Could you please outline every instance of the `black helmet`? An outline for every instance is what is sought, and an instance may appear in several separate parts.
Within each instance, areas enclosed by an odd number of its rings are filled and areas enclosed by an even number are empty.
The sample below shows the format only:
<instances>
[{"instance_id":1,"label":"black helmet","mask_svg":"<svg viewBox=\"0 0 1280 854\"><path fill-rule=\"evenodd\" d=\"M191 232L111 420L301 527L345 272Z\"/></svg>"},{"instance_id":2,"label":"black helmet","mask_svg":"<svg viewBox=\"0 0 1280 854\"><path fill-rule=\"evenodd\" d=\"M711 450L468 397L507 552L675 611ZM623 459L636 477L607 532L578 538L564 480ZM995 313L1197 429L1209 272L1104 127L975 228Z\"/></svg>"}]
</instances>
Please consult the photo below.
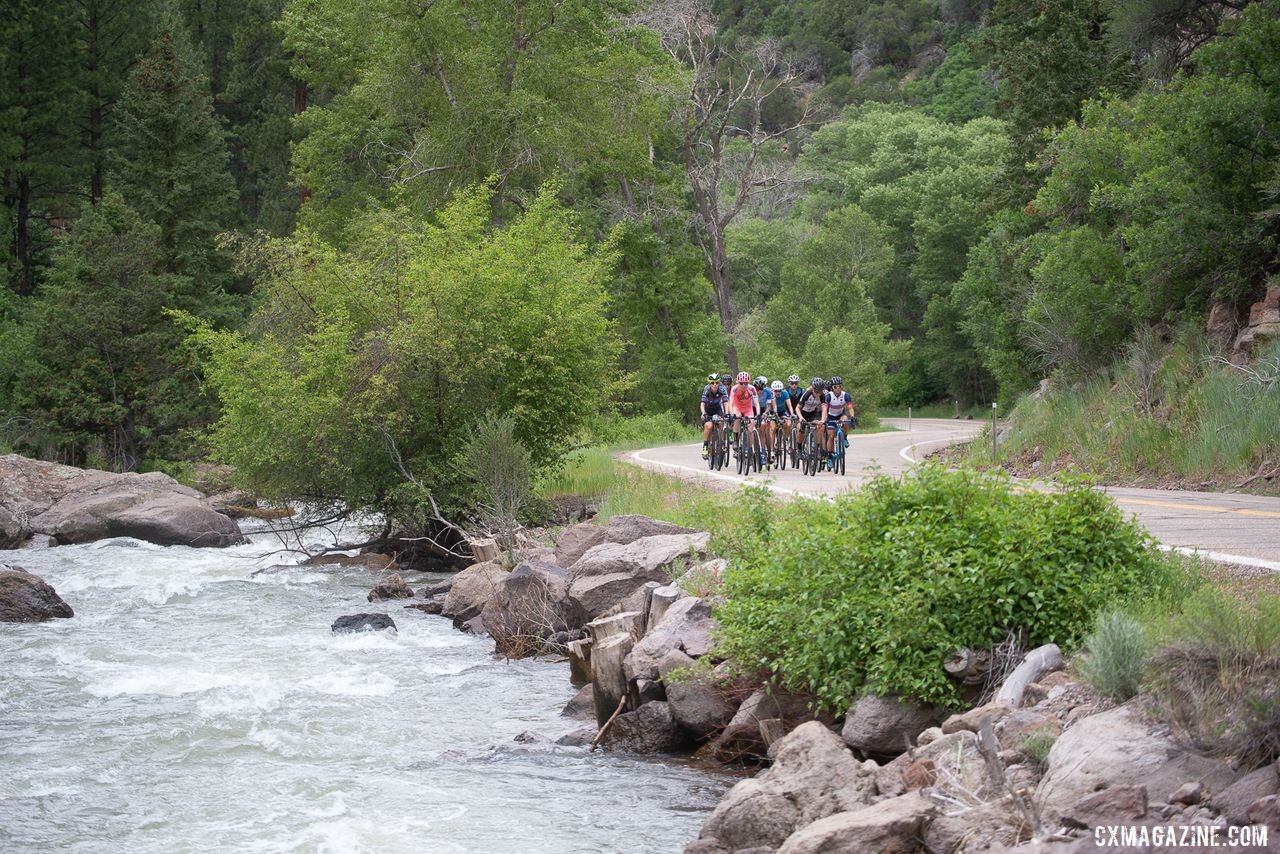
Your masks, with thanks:
<instances>
[{"instance_id":1,"label":"black helmet","mask_svg":"<svg viewBox=\"0 0 1280 854\"><path fill-rule=\"evenodd\" d=\"M832 377L830 383L832 386L839 385L843 385L843 378L837 375Z\"/></svg>"}]
</instances>

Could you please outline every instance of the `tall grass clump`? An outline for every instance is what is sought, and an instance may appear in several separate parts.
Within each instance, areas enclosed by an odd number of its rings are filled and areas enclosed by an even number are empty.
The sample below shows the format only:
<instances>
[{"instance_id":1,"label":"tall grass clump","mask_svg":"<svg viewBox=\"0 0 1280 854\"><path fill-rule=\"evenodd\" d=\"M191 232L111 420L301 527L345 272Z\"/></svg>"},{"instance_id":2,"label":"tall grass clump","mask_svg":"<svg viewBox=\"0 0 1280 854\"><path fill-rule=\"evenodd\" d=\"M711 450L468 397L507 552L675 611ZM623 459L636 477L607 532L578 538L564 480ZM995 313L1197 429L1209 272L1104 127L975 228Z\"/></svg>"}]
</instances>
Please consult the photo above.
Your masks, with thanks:
<instances>
[{"instance_id":1,"label":"tall grass clump","mask_svg":"<svg viewBox=\"0 0 1280 854\"><path fill-rule=\"evenodd\" d=\"M700 440L700 431L685 423L681 414L673 411L623 417L616 415L596 417L589 422L581 439L583 445L607 448L613 450L633 449Z\"/></svg>"},{"instance_id":2,"label":"tall grass clump","mask_svg":"<svg viewBox=\"0 0 1280 854\"><path fill-rule=\"evenodd\" d=\"M1182 567L1152 548L1150 537L1105 497L1082 482L1072 482L1056 493L1015 492L1005 478L926 465L898 481L884 476L832 502L798 500L779 505L758 491L738 500L739 506L712 523L713 548L730 559L726 579L726 603L717 611L724 653L744 667L764 667L788 688L813 692L826 707L841 711L864 690L956 706L961 697L940 666L946 654L957 647L984 648L1018 630L1032 646L1051 641L1070 649L1083 640L1099 610L1142 600L1182 596Z\"/></svg>"},{"instance_id":3,"label":"tall grass clump","mask_svg":"<svg viewBox=\"0 0 1280 854\"><path fill-rule=\"evenodd\" d=\"M1167 343L1150 333L1137 336L1126 356L1108 373L1073 382L1063 378L1047 396L1023 399L1013 411L1014 429L1000 447L1000 460L993 459L989 442L974 442L967 455L971 463L985 465L1011 460L1043 459L1051 468L1068 466L1139 482L1172 476L1200 485L1235 486L1260 473L1272 477L1251 480L1255 489L1280 489L1280 341L1275 342L1248 368L1228 364L1199 329L1187 328Z\"/></svg>"},{"instance_id":4,"label":"tall grass clump","mask_svg":"<svg viewBox=\"0 0 1280 854\"><path fill-rule=\"evenodd\" d=\"M1079 666L1079 673L1083 680L1103 697L1122 702L1131 698L1139 692L1152 645L1145 628L1137 619L1117 609L1107 609L1097 615L1092 631L1085 637L1084 646L1087 651Z\"/></svg>"},{"instance_id":5,"label":"tall grass clump","mask_svg":"<svg viewBox=\"0 0 1280 854\"><path fill-rule=\"evenodd\" d=\"M1258 767L1280 758L1280 596L1264 596L1251 601L1242 601L1215 590L1204 590L1189 599L1167 633L1152 661L1151 690L1167 719L1196 747L1219 755L1235 757L1245 766Z\"/></svg>"}]
</instances>

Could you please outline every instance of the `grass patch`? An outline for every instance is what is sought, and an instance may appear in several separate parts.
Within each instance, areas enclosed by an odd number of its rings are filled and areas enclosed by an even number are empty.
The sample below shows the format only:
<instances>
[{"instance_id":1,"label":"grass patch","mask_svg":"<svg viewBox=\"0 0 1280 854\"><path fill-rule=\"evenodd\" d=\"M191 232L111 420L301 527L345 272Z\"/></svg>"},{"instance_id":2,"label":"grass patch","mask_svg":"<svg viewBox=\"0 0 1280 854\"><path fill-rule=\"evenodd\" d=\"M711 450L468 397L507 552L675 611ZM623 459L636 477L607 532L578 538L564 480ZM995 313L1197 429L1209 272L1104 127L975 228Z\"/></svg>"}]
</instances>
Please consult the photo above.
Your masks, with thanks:
<instances>
[{"instance_id":1,"label":"grass patch","mask_svg":"<svg viewBox=\"0 0 1280 854\"><path fill-rule=\"evenodd\" d=\"M1140 621L1120 610L1108 609L1097 615L1093 629L1083 642L1087 651L1078 665L1079 674L1085 683L1102 696L1122 703L1136 695L1140 689L1152 646L1147 632Z\"/></svg>"},{"instance_id":2,"label":"grass patch","mask_svg":"<svg viewBox=\"0 0 1280 854\"><path fill-rule=\"evenodd\" d=\"M1265 596L1246 602L1217 589L1205 589L1187 601L1179 616L1168 626L1150 669L1150 689L1161 711L1178 732L1198 748L1223 756L1236 757L1246 767L1260 767L1280 757L1280 597Z\"/></svg>"},{"instance_id":3,"label":"grass patch","mask_svg":"<svg viewBox=\"0 0 1280 854\"><path fill-rule=\"evenodd\" d=\"M715 492L690 481L639 468L616 460L609 449L594 446L573 452L560 469L543 477L537 485L537 492L543 498L551 500L566 496L585 496L596 502L600 521L605 521L615 515L640 514L692 527L708 528L705 521L718 512L727 509L729 498L723 493Z\"/></svg>"},{"instance_id":4,"label":"grass patch","mask_svg":"<svg viewBox=\"0 0 1280 854\"><path fill-rule=\"evenodd\" d=\"M1024 398L1013 412L1013 431L1002 439L998 459L992 456L989 433L969 445L966 460L980 467L1002 465L1021 473L1049 473L1069 467L1106 476L1111 482L1208 488L1241 488L1265 494L1280 494L1280 342L1275 342L1252 369L1244 370L1224 364L1198 329L1187 329L1171 343L1145 336L1110 373L1055 390L1041 399Z\"/></svg>"}]
</instances>

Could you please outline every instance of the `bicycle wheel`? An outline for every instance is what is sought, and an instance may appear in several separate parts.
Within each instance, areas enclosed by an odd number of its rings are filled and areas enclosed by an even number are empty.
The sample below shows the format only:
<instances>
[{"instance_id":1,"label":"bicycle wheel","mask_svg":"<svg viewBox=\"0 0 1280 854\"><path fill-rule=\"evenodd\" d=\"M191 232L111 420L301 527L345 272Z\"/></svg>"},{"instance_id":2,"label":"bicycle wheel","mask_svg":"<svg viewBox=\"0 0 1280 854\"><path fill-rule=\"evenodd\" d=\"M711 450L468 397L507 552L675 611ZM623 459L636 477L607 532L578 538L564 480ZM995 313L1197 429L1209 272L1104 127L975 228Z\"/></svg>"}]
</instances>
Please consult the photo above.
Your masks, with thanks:
<instances>
[{"instance_id":1,"label":"bicycle wheel","mask_svg":"<svg viewBox=\"0 0 1280 854\"><path fill-rule=\"evenodd\" d=\"M716 465L718 433L717 434L716 425L713 424L711 433L708 443L708 449L707 462L709 470L714 470Z\"/></svg>"},{"instance_id":2,"label":"bicycle wheel","mask_svg":"<svg viewBox=\"0 0 1280 854\"><path fill-rule=\"evenodd\" d=\"M726 439L723 423L717 423L713 429L713 439L712 466L713 470L718 470L722 469L725 463L726 449Z\"/></svg>"},{"instance_id":3,"label":"bicycle wheel","mask_svg":"<svg viewBox=\"0 0 1280 854\"><path fill-rule=\"evenodd\" d=\"M819 464L820 448L817 440L816 429L811 425L807 431L805 443L805 474L809 476L814 476L817 472Z\"/></svg>"},{"instance_id":4,"label":"bicycle wheel","mask_svg":"<svg viewBox=\"0 0 1280 854\"><path fill-rule=\"evenodd\" d=\"M739 431L735 433L734 448L734 453L736 460L738 475L745 475L749 472L746 452L745 447L747 443L747 438L744 434L744 431Z\"/></svg>"},{"instance_id":5,"label":"bicycle wheel","mask_svg":"<svg viewBox=\"0 0 1280 854\"><path fill-rule=\"evenodd\" d=\"M789 455L787 445L788 432L785 428L784 424L775 425L775 445L774 450L776 462L780 471L786 470Z\"/></svg>"},{"instance_id":6,"label":"bicycle wheel","mask_svg":"<svg viewBox=\"0 0 1280 854\"><path fill-rule=\"evenodd\" d=\"M835 439L837 451L836 462L836 473L842 476L845 475L846 465L846 458L845 435L843 429L837 432Z\"/></svg>"},{"instance_id":7,"label":"bicycle wheel","mask_svg":"<svg viewBox=\"0 0 1280 854\"><path fill-rule=\"evenodd\" d=\"M793 425L789 431L789 448L792 467L798 469L800 468L800 459L801 451L799 429L799 425Z\"/></svg>"}]
</instances>

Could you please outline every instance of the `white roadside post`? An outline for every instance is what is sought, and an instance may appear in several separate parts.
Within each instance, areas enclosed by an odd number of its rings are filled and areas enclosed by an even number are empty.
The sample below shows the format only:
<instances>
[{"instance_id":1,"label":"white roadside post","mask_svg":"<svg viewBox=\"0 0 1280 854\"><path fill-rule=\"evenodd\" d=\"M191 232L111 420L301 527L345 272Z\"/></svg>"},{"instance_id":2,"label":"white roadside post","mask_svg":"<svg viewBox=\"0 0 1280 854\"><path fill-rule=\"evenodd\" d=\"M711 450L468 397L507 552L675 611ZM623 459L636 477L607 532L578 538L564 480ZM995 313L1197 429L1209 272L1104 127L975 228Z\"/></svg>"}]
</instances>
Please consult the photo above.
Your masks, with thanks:
<instances>
[{"instance_id":1,"label":"white roadside post","mask_svg":"<svg viewBox=\"0 0 1280 854\"><path fill-rule=\"evenodd\" d=\"M993 457L993 463L997 461L998 457L997 426L997 403L993 401L991 405L992 413L992 435Z\"/></svg>"}]
</instances>

